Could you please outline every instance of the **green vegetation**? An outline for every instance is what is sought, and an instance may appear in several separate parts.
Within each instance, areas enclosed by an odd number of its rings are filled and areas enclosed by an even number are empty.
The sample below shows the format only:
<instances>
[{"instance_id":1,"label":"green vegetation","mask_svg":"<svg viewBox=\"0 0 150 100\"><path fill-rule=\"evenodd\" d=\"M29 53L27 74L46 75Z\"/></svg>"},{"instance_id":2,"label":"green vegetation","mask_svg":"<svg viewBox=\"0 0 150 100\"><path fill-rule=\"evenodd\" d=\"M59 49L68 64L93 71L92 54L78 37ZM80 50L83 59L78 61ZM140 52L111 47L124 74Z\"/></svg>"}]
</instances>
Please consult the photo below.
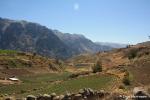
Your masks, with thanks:
<instances>
[{"instance_id":1,"label":"green vegetation","mask_svg":"<svg viewBox=\"0 0 150 100\"><path fill-rule=\"evenodd\" d=\"M0 50L0 54L16 54L17 52L18 51L12 50Z\"/></svg>"},{"instance_id":2,"label":"green vegetation","mask_svg":"<svg viewBox=\"0 0 150 100\"><path fill-rule=\"evenodd\" d=\"M30 92L35 90L38 89L36 90L43 88L48 85L55 81L59 80L63 80L67 79L70 74L71 73L67 73L67 72L65 73L59 73L61 74L56 73L42 74L40 75L26 76L19 77L19 79L23 82L20 84L6 85L2 85L0 88L0 94L13 94L11 93L22 94L24 92L30 93Z\"/></svg>"},{"instance_id":3,"label":"green vegetation","mask_svg":"<svg viewBox=\"0 0 150 100\"><path fill-rule=\"evenodd\" d=\"M71 74L66 72L64 73L62 73L58 74L58 73L38 75L28 76L20 77L20 78L23 83L19 84L18 84L3 86L0 87L0 94L15 94L17 96L25 96L29 94L33 94L36 95L40 93L42 94L55 92L55 93L59 94L69 92L77 92L79 89L84 88L100 89L104 88L105 89L114 81L114 77L113 76L103 75L94 75L85 77L75 78L77 79L68 80L68 76Z\"/></svg>"},{"instance_id":4,"label":"green vegetation","mask_svg":"<svg viewBox=\"0 0 150 100\"><path fill-rule=\"evenodd\" d=\"M123 83L126 85L130 85L130 81L128 77L124 77L123 79Z\"/></svg>"},{"instance_id":5,"label":"green vegetation","mask_svg":"<svg viewBox=\"0 0 150 100\"><path fill-rule=\"evenodd\" d=\"M93 71L93 73L100 72L102 72L102 62L100 60L98 61L97 62L93 67L92 69Z\"/></svg>"},{"instance_id":6,"label":"green vegetation","mask_svg":"<svg viewBox=\"0 0 150 100\"><path fill-rule=\"evenodd\" d=\"M9 69L10 68L20 68L27 67L31 66L29 61L25 61L17 58L13 58L9 57L10 58L6 58L8 59L4 61L8 64L7 68Z\"/></svg>"},{"instance_id":7,"label":"green vegetation","mask_svg":"<svg viewBox=\"0 0 150 100\"><path fill-rule=\"evenodd\" d=\"M61 80L66 80L69 76L71 73L67 72L63 72L65 73L58 73L60 74L56 73L50 73L37 75L27 76L18 77L25 83L43 83L48 82L46 83L50 82L49 83L54 81Z\"/></svg>"},{"instance_id":8,"label":"green vegetation","mask_svg":"<svg viewBox=\"0 0 150 100\"><path fill-rule=\"evenodd\" d=\"M126 75L124 76L123 81L124 85L126 85L127 86L131 84L129 72L126 72Z\"/></svg>"},{"instance_id":9,"label":"green vegetation","mask_svg":"<svg viewBox=\"0 0 150 100\"><path fill-rule=\"evenodd\" d=\"M55 92L61 94L59 93L64 93L68 91L69 92L77 92L79 89L84 88L88 88L97 89L95 90L105 88L105 90L108 86L110 82L111 83L113 81L113 77L109 76L104 76L96 75L92 75L94 76L82 77L75 79L67 81L64 82L59 84L53 85L48 86L48 91L47 91L48 93Z\"/></svg>"},{"instance_id":10,"label":"green vegetation","mask_svg":"<svg viewBox=\"0 0 150 100\"><path fill-rule=\"evenodd\" d=\"M36 95L40 93L43 94L47 93L49 94L54 92L58 94L64 94L68 92L77 92L79 89L84 88L90 88L98 90L99 89L107 89L112 82L114 82L114 77L110 76L98 75L92 75L94 76L82 77L75 79L63 81L56 81L56 82L51 84L47 84L42 88L38 89L35 91L31 91L30 94L32 94ZM24 93L26 94L22 94L25 96L29 94L30 93Z\"/></svg>"},{"instance_id":11,"label":"green vegetation","mask_svg":"<svg viewBox=\"0 0 150 100\"><path fill-rule=\"evenodd\" d=\"M138 50L136 49L132 49L129 51L128 58L129 59L134 59L137 55Z\"/></svg>"}]
</instances>

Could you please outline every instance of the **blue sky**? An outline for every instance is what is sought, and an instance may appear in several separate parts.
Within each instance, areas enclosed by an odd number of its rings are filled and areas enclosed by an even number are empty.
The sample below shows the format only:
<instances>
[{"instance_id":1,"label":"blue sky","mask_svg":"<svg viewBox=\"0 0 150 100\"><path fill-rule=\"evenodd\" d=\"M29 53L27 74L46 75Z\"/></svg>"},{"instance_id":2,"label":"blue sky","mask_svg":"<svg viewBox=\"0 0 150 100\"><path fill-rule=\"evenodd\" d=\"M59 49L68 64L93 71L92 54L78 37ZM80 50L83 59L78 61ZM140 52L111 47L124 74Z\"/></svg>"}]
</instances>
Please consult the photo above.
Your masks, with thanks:
<instances>
[{"instance_id":1,"label":"blue sky","mask_svg":"<svg viewBox=\"0 0 150 100\"><path fill-rule=\"evenodd\" d=\"M48 28L60 30L61 32L68 33L76 33L85 35L88 38L94 41L106 42L129 43L135 44L136 43L146 41L148 40L148 35L150 35L150 0L0 0L0 17L4 18L8 18L18 20L25 20L33 22L39 23L48 27Z\"/></svg>"}]
</instances>

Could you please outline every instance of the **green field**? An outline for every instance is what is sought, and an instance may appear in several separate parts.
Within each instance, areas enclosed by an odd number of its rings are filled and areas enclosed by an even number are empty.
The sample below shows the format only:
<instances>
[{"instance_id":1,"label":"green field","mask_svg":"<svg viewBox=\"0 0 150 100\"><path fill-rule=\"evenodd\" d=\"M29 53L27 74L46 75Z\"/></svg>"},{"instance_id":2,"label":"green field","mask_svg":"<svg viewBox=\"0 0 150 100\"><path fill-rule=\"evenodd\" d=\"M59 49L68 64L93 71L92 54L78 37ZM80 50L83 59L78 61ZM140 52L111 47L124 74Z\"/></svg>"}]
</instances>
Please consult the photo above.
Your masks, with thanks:
<instances>
[{"instance_id":1,"label":"green field","mask_svg":"<svg viewBox=\"0 0 150 100\"><path fill-rule=\"evenodd\" d=\"M12 50L0 50L0 54L16 54L17 52L18 51Z\"/></svg>"},{"instance_id":2,"label":"green field","mask_svg":"<svg viewBox=\"0 0 150 100\"><path fill-rule=\"evenodd\" d=\"M21 84L7 85L0 85L0 94L10 94L14 93L16 94L20 94L36 90L37 89L43 88L44 87L49 84L53 81L62 80L64 80L71 74L67 73L58 74L56 73L51 73L49 74L35 75L31 76L27 76L19 77L19 78L22 82Z\"/></svg>"},{"instance_id":3,"label":"green field","mask_svg":"<svg viewBox=\"0 0 150 100\"><path fill-rule=\"evenodd\" d=\"M19 78L23 81L19 86L19 84L3 86L0 85L0 94L4 94L13 95L19 96L19 97L28 95L29 94L33 94L35 95L48 93L49 94L53 92L54 92L58 94L63 94L67 92L76 92L80 89L85 88L100 89L105 89L113 82L115 78L113 76L103 75L96 75L84 77L82 77L75 79L68 80L68 76L71 74L66 72L67 73L63 73L57 74L58 73L48 74L39 75L22 77Z\"/></svg>"},{"instance_id":4,"label":"green field","mask_svg":"<svg viewBox=\"0 0 150 100\"><path fill-rule=\"evenodd\" d=\"M37 92L44 93L50 93L54 92L59 94L61 93L72 92L76 92L80 89L85 88L91 88L95 90L100 89L106 89L111 82L113 82L114 77L109 76L105 76L93 75L95 76L82 77L75 79L70 80L62 82L62 83L50 85L45 88L44 90L40 91Z\"/></svg>"}]
</instances>

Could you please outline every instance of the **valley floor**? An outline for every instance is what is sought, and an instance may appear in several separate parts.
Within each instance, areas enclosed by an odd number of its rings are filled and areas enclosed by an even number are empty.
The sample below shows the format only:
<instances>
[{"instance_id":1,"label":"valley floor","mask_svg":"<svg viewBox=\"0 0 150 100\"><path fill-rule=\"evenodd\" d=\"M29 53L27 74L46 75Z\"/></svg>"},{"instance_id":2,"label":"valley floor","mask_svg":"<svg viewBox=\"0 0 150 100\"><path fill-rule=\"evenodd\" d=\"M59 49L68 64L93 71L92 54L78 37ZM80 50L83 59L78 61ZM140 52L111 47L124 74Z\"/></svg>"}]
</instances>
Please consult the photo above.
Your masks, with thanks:
<instances>
[{"instance_id":1,"label":"valley floor","mask_svg":"<svg viewBox=\"0 0 150 100\"><path fill-rule=\"evenodd\" d=\"M46 74L30 76L19 77L19 79L23 82L20 84L4 85L0 85L0 92L1 96L9 95L19 97L24 97L30 94L36 95L41 94L47 94L54 93L61 94L77 92L79 89L84 88L90 88L98 90L103 89L107 90L108 89L111 87L113 82L115 82L116 79L117 78L111 75L96 74L86 76L82 76L77 78L72 79L68 76L72 74L67 72L64 73L59 73L61 74L56 73Z\"/></svg>"}]
</instances>

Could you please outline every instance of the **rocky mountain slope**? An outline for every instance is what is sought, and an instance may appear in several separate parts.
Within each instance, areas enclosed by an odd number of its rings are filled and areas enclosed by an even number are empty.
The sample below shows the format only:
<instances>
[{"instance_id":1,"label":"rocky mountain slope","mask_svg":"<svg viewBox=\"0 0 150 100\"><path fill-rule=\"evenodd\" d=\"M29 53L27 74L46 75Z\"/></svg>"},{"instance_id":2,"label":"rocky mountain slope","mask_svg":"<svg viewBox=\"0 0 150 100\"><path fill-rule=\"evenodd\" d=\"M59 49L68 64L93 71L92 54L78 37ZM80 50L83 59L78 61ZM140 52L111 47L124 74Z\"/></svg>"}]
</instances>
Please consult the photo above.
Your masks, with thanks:
<instances>
[{"instance_id":1,"label":"rocky mountain slope","mask_svg":"<svg viewBox=\"0 0 150 100\"><path fill-rule=\"evenodd\" d=\"M35 52L39 54L41 54L45 56L49 56L56 57L56 56L60 58L65 58L71 56L71 52L69 48L54 34L52 30L49 29L44 26L39 25L39 24L23 21L17 21L6 19L4 19L0 18L0 49L7 49L24 51L29 52Z\"/></svg>"},{"instance_id":2,"label":"rocky mountain slope","mask_svg":"<svg viewBox=\"0 0 150 100\"><path fill-rule=\"evenodd\" d=\"M39 24L25 21L18 21L0 18L0 49L5 49L18 50L28 52L35 52L42 55L47 56L61 58L67 58L72 56L76 54L80 54L84 52L90 52L94 53L98 51L101 51L113 49L111 47L102 45L98 45L94 43L90 40L81 35L72 34L74 35L68 34L69 33L64 34L58 31L49 29L47 27L40 25Z\"/></svg>"},{"instance_id":3,"label":"rocky mountain slope","mask_svg":"<svg viewBox=\"0 0 150 100\"><path fill-rule=\"evenodd\" d=\"M54 30L54 32L66 45L72 49L74 54L79 54L87 52L94 53L101 51L107 51L112 49L112 47L105 45L103 45L97 44L88 39L82 35L77 34L63 33L59 32L58 30Z\"/></svg>"}]
</instances>

